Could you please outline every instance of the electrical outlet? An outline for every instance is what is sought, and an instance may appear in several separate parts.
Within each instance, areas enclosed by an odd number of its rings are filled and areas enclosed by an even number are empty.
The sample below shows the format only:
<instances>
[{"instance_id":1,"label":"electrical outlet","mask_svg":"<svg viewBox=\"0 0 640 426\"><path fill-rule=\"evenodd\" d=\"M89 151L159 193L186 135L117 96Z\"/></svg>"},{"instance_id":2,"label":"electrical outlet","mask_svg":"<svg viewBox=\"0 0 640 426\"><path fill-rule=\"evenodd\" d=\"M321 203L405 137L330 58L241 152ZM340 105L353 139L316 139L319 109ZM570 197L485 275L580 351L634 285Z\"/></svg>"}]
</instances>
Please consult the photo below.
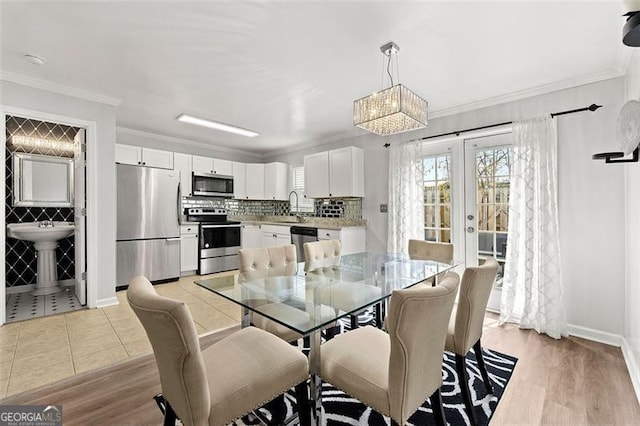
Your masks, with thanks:
<instances>
[{"instance_id":1,"label":"electrical outlet","mask_svg":"<svg viewBox=\"0 0 640 426\"><path fill-rule=\"evenodd\" d=\"M383 213L387 213L388 211L388 205L386 204L380 204L380 212Z\"/></svg>"}]
</instances>

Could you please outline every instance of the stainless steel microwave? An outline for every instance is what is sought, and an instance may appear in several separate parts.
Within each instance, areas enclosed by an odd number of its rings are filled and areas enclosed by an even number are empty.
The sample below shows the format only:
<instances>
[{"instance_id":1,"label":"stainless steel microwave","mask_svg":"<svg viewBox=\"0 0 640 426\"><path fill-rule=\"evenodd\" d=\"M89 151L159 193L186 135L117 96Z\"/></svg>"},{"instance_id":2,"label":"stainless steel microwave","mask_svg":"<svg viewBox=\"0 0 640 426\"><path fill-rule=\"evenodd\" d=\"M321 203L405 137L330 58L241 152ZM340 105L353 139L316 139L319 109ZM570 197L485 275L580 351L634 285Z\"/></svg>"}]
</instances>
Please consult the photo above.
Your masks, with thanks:
<instances>
[{"instance_id":1,"label":"stainless steel microwave","mask_svg":"<svg viewBox=\"0 0 640 426\"><path fill-rule=\"evenodd\" d=\"M194 196L202 196L219 197L232 198L234 190L233 180L233 176L196 172L192 172L192 192Z\"/></svg>"}]
</instances>

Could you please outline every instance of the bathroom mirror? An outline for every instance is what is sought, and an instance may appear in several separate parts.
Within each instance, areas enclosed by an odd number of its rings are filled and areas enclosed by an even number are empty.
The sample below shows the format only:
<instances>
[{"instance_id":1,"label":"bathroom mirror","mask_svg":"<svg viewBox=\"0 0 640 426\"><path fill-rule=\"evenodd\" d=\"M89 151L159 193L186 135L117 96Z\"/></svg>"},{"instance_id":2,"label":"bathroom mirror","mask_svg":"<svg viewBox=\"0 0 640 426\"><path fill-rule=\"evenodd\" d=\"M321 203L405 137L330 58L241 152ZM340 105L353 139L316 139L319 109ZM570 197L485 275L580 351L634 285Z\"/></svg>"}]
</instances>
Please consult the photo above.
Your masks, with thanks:
<instances>
[{"instance_id":1,"label":"bathroom mirror","mask_svg":"<svg viewBox=\"0 0 640 426\"><path fill-rule=\"evenodd\" d=\"M20 153L16 152L13 156L13 206L48 207L73 207L73 158Z\"/></svg>"}]
</instances>

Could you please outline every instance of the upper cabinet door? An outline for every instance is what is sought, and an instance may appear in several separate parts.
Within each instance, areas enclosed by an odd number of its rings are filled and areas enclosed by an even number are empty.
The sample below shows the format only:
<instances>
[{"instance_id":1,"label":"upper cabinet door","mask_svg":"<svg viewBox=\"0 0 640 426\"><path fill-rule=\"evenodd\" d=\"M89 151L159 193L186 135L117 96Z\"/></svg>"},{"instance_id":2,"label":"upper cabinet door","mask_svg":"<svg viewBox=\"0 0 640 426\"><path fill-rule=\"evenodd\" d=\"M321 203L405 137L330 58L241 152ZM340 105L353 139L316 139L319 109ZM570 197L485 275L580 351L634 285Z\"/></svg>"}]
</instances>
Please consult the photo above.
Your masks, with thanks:
<instances>
[{"instance_id":1,"label":"upper cabinet door","mask_svg":"<svg viewBox=\"0 0 640 426\"><path fill-rule=\"evenodd\" d=\"M363 151L355 147L347 147L345 148L329 151L329 177L330 183L329 185L331 197L364 197Z\"/></svg>"},{"instance_id":2,"label":"upper cabinet door","mask_svg":"<svg viewBox=\"0 0 640 426\"><path fill-rule=\"evenodd\" d=\"M115 158L115 162L121 164L138 165L142 165L141 151L140 147L118 144L116 144Z\"/></svg>"},{"instance_id":3,"label":"upper cabinet door","mask_svg":"<svg viewBox=\"0 0 640 426\"><path fill-rule=\"evenodd\" d=\"M213 159L213 173L222 175L231 176L233 175L233 162L227 160Z\"/></svg>"},{"instance_id":4,"label":"upper cabinet door","mask_svg":"<svg viewBox=\"0 0 640 426\"><path fill-rule=\"evenodd\" d=\"M159 150L147 148L142 148L142 165L149 167L153 167L167 169L173 169L174 165L173 163L174 161L173 152Z\"/></svg>"},{"instance_id":5,"label":"upper cabinet door","mask_svg":"<svg viewBox=\"0 0 640 426\"><path fill-rule=\"evenodd\" d=\"M233 167L232 167L234 182L233 181L234 189L234 199L245 199L247 195L246 194L246 163L233 162Z\"/></svg>"},{"instance_id":6,"label":"upper cabinet door","mask_svg":"<svg viewBox=\"0 0 640 426\"><path fill-rule=\"evenodd\" d=\"M288 164L284 163L269 163L264 165L264 196L266 200L286 200L288 193Z\"/></svg>"},{"instance_id":7,"label":"upper cabinet door","mask_svg":"<svg viewBox=\"0 0 640 426\"><path fill-rule=\"evenodd\" d=\"M305 182L305 196L309 198L321 198L330 196L329 185L329 152L321 152L315 154L304 156Z\"/></svg>"},{"instance_id":8,"label":"upper cabinet door","mask_svg":"<svg viewBox=\"0 0 640 426\"><path fill-rule=\"evenodd\" d=\"M178 171L180 172L181 194L186 197L192 196L192 156L187 154L179 153L174 153L174 170Z\"/></svg>"},{"instance_id":9,"label":"upper cabinet door","mask_svg":"<svg viewBox=\"0 0 640 426\"><path fill-rule=\"evenodd\" d=\"M246 199L260 200L264 200L264 175L265 165L256 163L246 163Z\"/></svg>"},{"instance_id":10,"label":"upper cabinet door","mask_svg":"<svg viewBox=\"0 0 640 426\"><path fill-rule=\"evenodd\" d=\"M197 156L194 155L192 159L193 163L193 171L200 172L209 173L213 173L214 166L214 162L213 158Z\"/></svg>"}]
</instances>

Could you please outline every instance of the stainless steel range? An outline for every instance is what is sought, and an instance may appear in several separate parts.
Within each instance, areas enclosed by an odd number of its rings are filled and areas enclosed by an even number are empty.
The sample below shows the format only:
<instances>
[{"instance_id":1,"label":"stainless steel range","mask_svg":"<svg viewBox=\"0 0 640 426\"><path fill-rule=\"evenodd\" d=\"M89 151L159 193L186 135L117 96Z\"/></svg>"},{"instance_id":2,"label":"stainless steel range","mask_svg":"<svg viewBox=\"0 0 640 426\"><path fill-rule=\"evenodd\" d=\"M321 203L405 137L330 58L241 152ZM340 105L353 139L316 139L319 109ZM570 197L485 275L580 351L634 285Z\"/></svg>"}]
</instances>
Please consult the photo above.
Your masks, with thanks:
<instances>
[{"instance_id":1,"label":"stainless steel range","mask_svg":"<svg viewBox=\"0 0 640 426\"><path fill-rule=\"evenodd\" d=\"M226 209L220 208L187 208L184 213L188 221L199 223L200 232L199 233L198 274L202 275L237 269L239 265L238 260L238 251L241 247L241 241L240 222L228 221Z\"/></svg>"}]
</instances>

